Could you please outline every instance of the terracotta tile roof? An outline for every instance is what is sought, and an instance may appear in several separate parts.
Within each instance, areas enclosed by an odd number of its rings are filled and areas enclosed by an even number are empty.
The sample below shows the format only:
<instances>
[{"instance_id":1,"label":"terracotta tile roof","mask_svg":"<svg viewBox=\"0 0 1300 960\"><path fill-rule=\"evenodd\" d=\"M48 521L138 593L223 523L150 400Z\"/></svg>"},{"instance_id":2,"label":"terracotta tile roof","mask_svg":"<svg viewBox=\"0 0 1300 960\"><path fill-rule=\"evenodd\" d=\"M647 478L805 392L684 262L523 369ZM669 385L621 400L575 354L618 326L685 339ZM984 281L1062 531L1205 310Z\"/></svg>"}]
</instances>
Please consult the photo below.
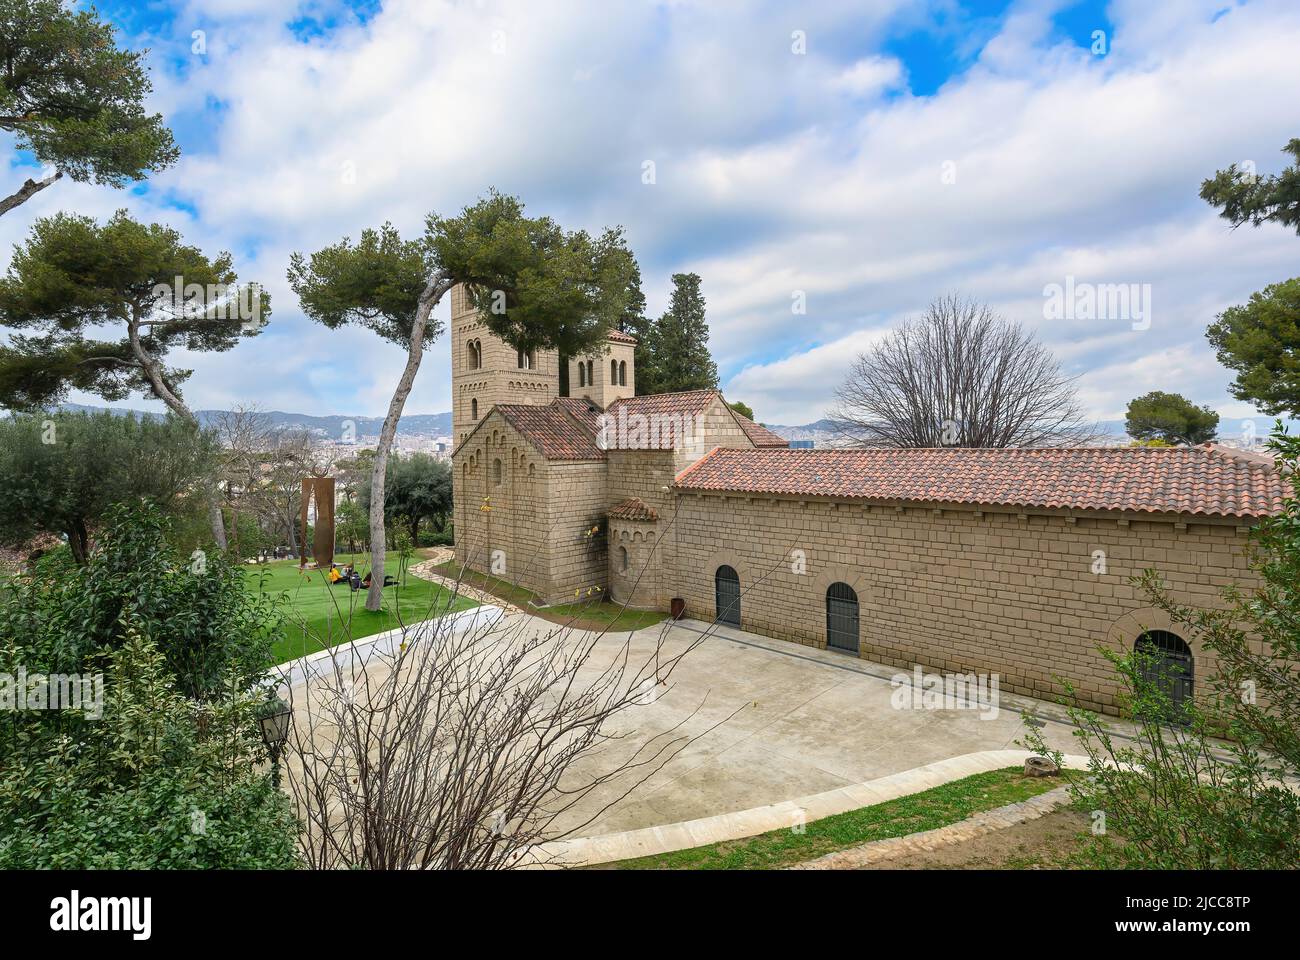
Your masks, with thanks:
<instances>
[{"instance_id":1,"label":"terracotta tile roof","mask_svg":"<svg viewBox=\"0 0 1300 960\"><path fill-rule=\"evenodd\" d=\"M553 403L543 406L519 404L496 404L492 410L499 412L514 428L548 460L603 460L605 453L595 444L593 435L581 427L576 420Z\"/></svg>"},{"instance_id":2,"label":"terracotta tile roof","mask_svg":"<svg viewBox=\"0 0 1300 960\"><path fill-rule=\"evenodd\" d=\"M647 449L668 450L677 447L679 428L689 429L695 418L699 416L718 393L713 390L697 390L617 399L608 407L604 442L607 449ZM689 443L693 438L685 435L682 443ZM639 415L646 420L632 420Z\"/></svg>"},{"instance_id":3,"label":"terracotta tile roof","mask_svg":"<svg viewBox=\"0 0 1300 960\"><path fill-rule=\"evenodd\" d=\"M789 448L789 441L773 432L736 412L736 418L746 434L756 447L766 447Z\"/></svg>"},{"instance_id":4,"label":"terracotta tile roof","mask_svg":"<svg viewBox=\"0 0 1300 960\"><path fill-rule=\"evenodd\" d=\"M609 518L639 521L658 521L658 513L638 498L633 497L623 501L611 508L608 512Z\"/></svg>"},{"instance_id":5,"label":"terracotta tile roof","mask_svg":"<svg viewBox=\"0 0 1300 960\"><path fill-rule=\"evenodd\" d=\"M634 344L638 342L636 338L624 332L612 328L608 333L607 340L623 343Z\"/></svg>"},{"instance_id":6,"label":"terracotta tile roof","mask_svg":"<svg viewBox=\"0 0 1300 960\"><path fill-rule=\"evenodd\" d=\"M691 491L730 491L855 499L1116 511L1167 512L1197 515L1255 517L1278 513L1287 485L1271 464L1216 448L1163 448L979 449L951 448L840 450L714 450L676 477L676 488Z\"/></svg>"},{"instance_id":7,"label":"terracotta tile roof","mask_svg":"<svg viewBox=\"0 0 1300 960\"><path fill-rule=\"evenodd\" d=\"M600 424L601 409L595 402L584 398L562 397L551 401L575 418L594 435L599 428Z\"/></svg>"}]
</instances>

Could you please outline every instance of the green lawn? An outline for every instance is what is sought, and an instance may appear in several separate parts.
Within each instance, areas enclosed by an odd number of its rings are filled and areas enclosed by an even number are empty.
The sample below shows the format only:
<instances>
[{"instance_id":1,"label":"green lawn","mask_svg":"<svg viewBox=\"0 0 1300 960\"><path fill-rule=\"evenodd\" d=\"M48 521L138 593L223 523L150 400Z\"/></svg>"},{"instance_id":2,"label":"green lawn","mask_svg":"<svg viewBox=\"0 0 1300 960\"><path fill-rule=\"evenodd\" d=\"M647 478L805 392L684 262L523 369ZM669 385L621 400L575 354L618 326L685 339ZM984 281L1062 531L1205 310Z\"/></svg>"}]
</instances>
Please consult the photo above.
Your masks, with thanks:
<instances>
[{"instance_id":1,"label":"green lawn","mask_svg":"<svg viewBox=\"0 0 1300 960\"><path fill-rule=\"evenodd\" d=\"M450 591L408 574L402 577L399 585L384 589L384 608L374 613L364 608L365 589L354 592L346 585L331 586L326 582L324 571L312 570L300 574L297 560L284 560L246 568L246 581L251 591L264 591L274 596L286 595L280 607L285 617L285 636L273 649L278 662L284 662L324 649L326 645L357 639L449 612L456 612L477 606L476 601L458 596L452 604Z\"/></svg>"},{"instance_id":2,"label":"green lawn","mask_svg":"<svg viewBox=\"0 0 1300 960\"><path fill-rule=\"evenodd\" d=\"M1026 777L1020 767L1010 767L961 779L920 793L807 823L802 834L785 828L748 838L608 864L614 869L779 869L869 842L931 830L964 820L977 813L1028 799L1062 785L1062 779L1054 777Z\"/></svg>"},{"instance_id":3,"label":"green lawn","mask_svg":"<svg viewBox=\"0 0 1300 960\"><path fill-rule=\"evenodd\" d=\"M582 629L598 630L607 629L612 632L634 631L660 623L668 616L665 612L628 609L603 599L593 598L578 602L545 606L536 606L537 596L530 591L504 580L464 568L455 561L449 561L434 568L441 574L452 579L459 579L462 584L476 588L524 609L534 615L549 621Z\"/></svg>"}]
</instances>

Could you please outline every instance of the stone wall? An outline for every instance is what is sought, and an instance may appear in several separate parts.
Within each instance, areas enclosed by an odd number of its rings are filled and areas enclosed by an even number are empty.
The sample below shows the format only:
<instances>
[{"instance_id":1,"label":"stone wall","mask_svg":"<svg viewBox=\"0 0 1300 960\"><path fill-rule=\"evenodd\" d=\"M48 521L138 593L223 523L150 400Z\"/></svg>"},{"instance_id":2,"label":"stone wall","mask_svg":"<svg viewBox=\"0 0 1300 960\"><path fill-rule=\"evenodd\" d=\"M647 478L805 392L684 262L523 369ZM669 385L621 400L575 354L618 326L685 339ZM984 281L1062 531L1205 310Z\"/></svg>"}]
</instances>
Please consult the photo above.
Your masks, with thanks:
<instances>
[{"instance_id":1,"label":"stone wall","mask_svg":"<svg viewBox=\"0 0 1300 960\"><path fill-rule=\"evenodd\" d=\"M609 585L612 600L642 609L666 609L668 601L663 570L672 568L671 540L663 540L663 530L670 525L676 498L663 490L674 482L676 471L676 455L674 451L626 451L608 450L608 508L635 496L659 514L658 522L611 520ZM620 547L629 550L629 563L626 571L622 568Z\"/></svg>"},{"instance_id":2,"label":"stone wall","mask_svg":"<svg viewBox=\"0 0 1300 960\"><path fill-rule=\"evenodd\" d=\"M1129 581L1147 567L1160 570L1176 599L1202 606L1220 606L1219 588L1229 582L1254 583L1245 555L1246 528L1234 522L1158 522L1105 514L1073 517L1060 513L1025 514L967 507L946 509L691 494L683 495L672 537L677 560L668 574L669 592L687 599L687 615L708 621L715 617L714 573L721 563L734 567L740 576L742 628L822 648L826 645L826 590L836 580L849 584L859 596L860 657L905 668L918 664L936 671L998 673L1002 690L1049 699L1063 692L1056 676L1068 677L1090 707L1115 713L1116 685L1112 668L1096 649L1100 645L1129 648L1142 629L1169 629L1169 621ZM1213 670L1212 655L1180 631L1193 650L1198 687Z\"/></svg>"},{"instance_id":3,"label":"stone wall","mask_svg":"<svg viewBox=\"0 0 1300 960\"><path fill-rule=\"evenodd\" d=\"M456 560L479 572L491 572L540 595L550 588L545 531L548 508L548 465L534 448L496 411L489 413L483 427L458 449L453 460Z\"/></svg>"},{"instance_id":4,"label":"stone wall","mask_svg":"<svg viewBox=\"0 0 1300 960\"><path fill-rule=\"evenodd\" d=\"M550 580L545 591L540 591L547 602L572 602L576 599L598 598L608 590L607 575L608 555L606 461L579 462L565 461L548 463L547 498L546 560Z\"/></svg>"}]
</instances>

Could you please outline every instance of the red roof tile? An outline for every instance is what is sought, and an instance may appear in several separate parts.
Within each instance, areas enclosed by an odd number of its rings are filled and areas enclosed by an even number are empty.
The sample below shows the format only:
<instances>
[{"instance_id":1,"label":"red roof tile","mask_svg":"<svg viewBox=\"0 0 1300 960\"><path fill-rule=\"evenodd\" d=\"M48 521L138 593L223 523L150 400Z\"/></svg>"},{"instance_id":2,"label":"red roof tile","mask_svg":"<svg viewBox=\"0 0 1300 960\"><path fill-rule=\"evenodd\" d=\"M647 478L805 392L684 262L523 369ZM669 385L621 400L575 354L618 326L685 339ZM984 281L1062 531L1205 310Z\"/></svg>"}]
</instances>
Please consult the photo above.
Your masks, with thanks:
<instances>
[{"instance_id":1,"label":"red roof tile","mask_svg":"<svg viewBox=\"0 0 1300 960\"><path fill-rule=\"evenodd\" d=\"M605 458L604 452L595 444L593 436L561 408L553 404L542 406L518 404L496 404L492 410L499 413L531 444L548 460L600 460Z\"/></svg>"},{"instance_id":2,"label":"red roof tile","mask_svg":"<svg viewBox=\"0 0 1300 960\"><path fill-rule=\"evenodd\" d=\"M594 402L586 398L566 397L561 397L551 401L577 419L581 425L587 429L594 435L599 428L600 424L601 408Z\"/></svg>"},{"instance_id":3,"label":"red roof tile","mask_svg":"<svg viewBox=\"0 0 1300 960\"><path fill-rule=\"evenodd\" d=\"M609 518L639 521L655 521L659 518L657 512L638 498L633 497L625 500L611 508L608 512Z\"/></svg>"},{"instance_id":4,"label":"red roof tile","mask_svg":"<svg viewBox=\"0 0 1300 960\"><path fill-rule=\"evenodd\" d=\"M738 413L734 414L746 434L756 447L766 447L789 448L789 441L773 432Z\"/></svg>"},{"instance_id":5,"label":"red roof tile","mask_svg":"<svg viewBox=\"0 0 1300 960\"><path fill-rule=\"evenodd\" d=\"M635 344L638 342L636 338L624 332L612 328L608 333L607 338L609 340L622 343Z\"/></svg>"},{"instance_id":6,"label":"red roof tile","mask_svg":"<svg viewBox=\"0 0 1300 960\"><path fill-rule=\"evenodd\" d=\"M639 449L668 450L686 444L699 437L698 430L701 425L696 420L718 393L712 390L697 390L617 399L607 407L603 443L606 449Z\"/></svg>"},{"instance_id":7,"label":"red roof tile","mask_svg":"<svg viewBox=\"0 0 1300 960\"><path fill-rule=\"evenodd\" d=\"M945 448L841 450L714 450L676 477L676 488L687 491L728 491L852 499L1115 511L1170 512L1195 515L1257 517L1278 513L1287 485L1272 464L1214 448L1086 448L1058 449L985 449Z\"/></svg>"}]
</instances>

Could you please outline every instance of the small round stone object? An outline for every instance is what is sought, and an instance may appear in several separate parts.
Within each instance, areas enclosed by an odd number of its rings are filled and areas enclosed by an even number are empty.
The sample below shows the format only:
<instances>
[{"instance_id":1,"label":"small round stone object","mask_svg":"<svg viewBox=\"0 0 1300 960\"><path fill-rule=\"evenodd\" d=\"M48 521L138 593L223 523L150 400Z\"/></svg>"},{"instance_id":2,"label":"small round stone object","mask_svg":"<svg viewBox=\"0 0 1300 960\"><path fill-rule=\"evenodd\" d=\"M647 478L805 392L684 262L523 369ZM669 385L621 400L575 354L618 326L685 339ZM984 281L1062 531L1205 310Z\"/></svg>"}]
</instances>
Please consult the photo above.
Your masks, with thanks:
<instances>
[{"instance_id":1,"label":"small round stone object","mask_svg":"<svg viewBox=\"0 0 1300 960\"><path fill-rule=\"evenodd\" d=\"M1040 756L1031 756L1024 761L1024 775L1037 777L1054 776L1060 773L1059 767L1048 758Z\"/></svg>"}]
</instances>

